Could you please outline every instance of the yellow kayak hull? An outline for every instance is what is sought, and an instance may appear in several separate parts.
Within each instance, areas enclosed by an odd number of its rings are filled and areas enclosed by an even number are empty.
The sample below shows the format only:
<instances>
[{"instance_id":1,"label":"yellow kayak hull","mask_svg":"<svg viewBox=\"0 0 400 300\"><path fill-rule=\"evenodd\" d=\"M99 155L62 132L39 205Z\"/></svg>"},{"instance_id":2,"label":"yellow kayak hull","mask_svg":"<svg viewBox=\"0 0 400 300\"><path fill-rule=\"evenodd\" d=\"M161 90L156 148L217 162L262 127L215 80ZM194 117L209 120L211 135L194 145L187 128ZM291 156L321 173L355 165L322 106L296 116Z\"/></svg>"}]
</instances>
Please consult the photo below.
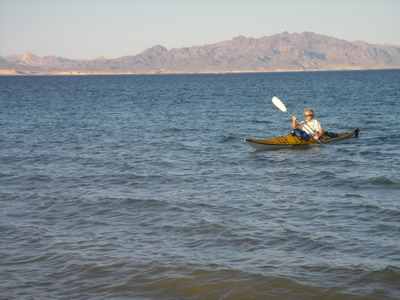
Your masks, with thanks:
<instances>
[{"instance_id":1,"label":"yellow kayak hull","mask_svg":"<svg viewBox=\"0 0 400 300\"><path fill-rule=\"evenodd\" d=\"M251 146L257 150L268 150L272 149L292 147L301 146L318 146L322 145L313 139L308 140L300 139L299 137L291 135L287 135L281 137L266 139L255 139L245 138L244 141ZM334 137L324 136L319 139L323 143L329 143L347 138L353 136L358 137L359 129L348 132L342 132L338 134Z\"/></svg>"}]
</instances>

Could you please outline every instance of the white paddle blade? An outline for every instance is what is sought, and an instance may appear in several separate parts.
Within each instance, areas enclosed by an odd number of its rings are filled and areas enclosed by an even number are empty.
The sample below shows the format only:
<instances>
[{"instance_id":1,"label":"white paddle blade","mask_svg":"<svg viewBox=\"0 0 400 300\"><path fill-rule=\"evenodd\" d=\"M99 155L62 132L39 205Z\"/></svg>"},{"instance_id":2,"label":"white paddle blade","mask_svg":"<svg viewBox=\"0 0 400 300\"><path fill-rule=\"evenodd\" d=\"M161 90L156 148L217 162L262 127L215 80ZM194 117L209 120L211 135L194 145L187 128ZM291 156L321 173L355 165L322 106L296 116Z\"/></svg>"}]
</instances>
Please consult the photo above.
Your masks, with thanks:
<instances>
[{"instance_id":1,"label":"white paddle blade","mask_svg":"<svg viewBox=\"0 0 400 300\"><path fill-rule=\"evenodd\" d=\"M287 112L286 106L284 104L281 100L274 96L272 99L273 104L279 109L284 112Z\"/></svg>"}]
</instances>

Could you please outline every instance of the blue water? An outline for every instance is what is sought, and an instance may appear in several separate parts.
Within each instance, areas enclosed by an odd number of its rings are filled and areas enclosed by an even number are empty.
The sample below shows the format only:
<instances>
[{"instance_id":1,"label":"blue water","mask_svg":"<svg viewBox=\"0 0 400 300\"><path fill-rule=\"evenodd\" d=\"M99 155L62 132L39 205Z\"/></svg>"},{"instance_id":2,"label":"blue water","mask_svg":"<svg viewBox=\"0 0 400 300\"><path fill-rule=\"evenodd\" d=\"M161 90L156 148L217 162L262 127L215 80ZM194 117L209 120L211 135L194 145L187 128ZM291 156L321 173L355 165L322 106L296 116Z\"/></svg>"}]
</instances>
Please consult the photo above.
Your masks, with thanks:
<instances>
[{"instance_id":1,"label":"blue water","mask_svg":"<svg viewBox=\"0 0 400 300\"><path fill-rule=\"evenodd\" d=\"M117 76L0 76L0 299L333 299L400 299L400 137L399 128L400 70L371 71L234 74ZM303 108L313 108L324 129L336 132L360 129L360 136L321 147L256 151L243 142L243 138L268 138L288 134L291 119L272 105L271 96L278 96L292 113L302 117Z\"/></svg>"}]
</instances>

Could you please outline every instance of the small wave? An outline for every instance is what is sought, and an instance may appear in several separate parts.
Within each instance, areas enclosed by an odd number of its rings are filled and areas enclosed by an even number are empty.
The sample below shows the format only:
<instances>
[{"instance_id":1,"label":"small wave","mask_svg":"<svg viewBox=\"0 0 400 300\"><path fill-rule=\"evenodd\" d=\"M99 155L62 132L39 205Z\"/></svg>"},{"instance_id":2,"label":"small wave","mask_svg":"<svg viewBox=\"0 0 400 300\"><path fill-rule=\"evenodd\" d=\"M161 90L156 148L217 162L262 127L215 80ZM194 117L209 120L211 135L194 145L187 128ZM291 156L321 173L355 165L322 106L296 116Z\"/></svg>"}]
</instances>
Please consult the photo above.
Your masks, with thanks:
<instances>
[{"instance_id":1,"label":"small wave","mask_svg":"<svg viewBox=\"0 0 400 300\"><path fill-rule=\"evenodd\" d=\"M252 120L249 122L257 124L272 124L275 123L270 121L264 120Z\"/></svg>"},{"instance_id":2,"label":"small wave","mask_svg":"<svg viewBox=\"0 0 400 300\"><path fill-rule=\"evenodd\" d=\"M169 127L171 128L167 128L163 129L163 132L172 133L192 132L201 132L206 129L198 128L194 128L196 127L190 128L185 128Z\"/></svg>"},{"instance_id":3,"label":"small wave","mask_svg":"<svg viewBox=\"0 0 400 300\"><path fill-rule=\"evenodd\" d=\"M30 182L49 182L53 179L49 176L47 175L43 175L40 174L36 175L32 175L27 178L26 179Z\"/></svg>"},{"instance_id":4,"label":"small wave","mask_svg":"<svg viewBox=\"0 0 400 300\"><path fill-rule=\"evenodd\" d=\"M378 176L380 177L375 177L367 179L363 181L362 180L362 184L368 186L372 186L395 187L399 187L399 183L386 177L387 176Z\"/></svg>"},{"instance_id":5,"label":"small wave","mask_svg":"<svg viewBox=\"0 0 400 300\"><path fill-rule=\"evenodd\" d=\"M334 172L326 171L321 171L319 172L318 172L317 176L318 176L322 179L328 180L332 180L337 178L336 174Z\"/></svg>"},{"instance_id":6,"label":"small wave","mask_svg":"<svg viewBox=\"0 0 400 300\"><path fill-rule=\"evenodd\" d=\"M124 202L128 205L132 205L151 208L157 207L159 208L167 206L171 205L168 203L170 202L157 200L151 199L146 199L128 198L118 198L123 202Z\"/></svg>"},{"instance_id":7,"label":"small wave","mask_svg":"<svg viewBox=\"0 0 400 300\"><path fill-rule=\"evenodd\" d=\"M223 269L211 270L203 268L194 268L162 268L152 269L155 275L143 274L132 277L125 285L124 289L131 290L139 288L142 292L142 296L153 298L179 299L183 298L194 299L259 299L267 297L273 299L277 297L281 299L297 298L301 295L310 295L322 293L322 289L300 284L289 278L256 274L230 269Z\"/></svg>"},{"instance_id":8,"label":"small wave","mask_svg":"<svg viewBox=\"0 0 400 300\"><path fill-rule=\"evenodd\" d=\"M391 220L396 220L399 216L400 218L400 211L397 209L390 209L381 207L377 205L368 204L362 205L352 206L357 210L361 212L358 214L371 214L375 215L375 218L377 218L390 221Z\"/></svg>"},{"instance_id":9,"label":"small wave","mask_svg":"<svg viewBox=\"0 0 400 300\"><path fill-rule=\"evenodd\" d=\"M359 177L345 178L340 179L338 178L330 183L330 186L337 187L348 187L356 189L364 189L387 188L400 188L400 183L388 178L385 176L377 176L379 177L365 178Z\"/></svg>"},{"instance_id":10,"label":"small wave","mask_svg":"<svg viewBox=\"0 0 400 300\"><path fill-rule=\"evenodd\" d=\"M369 296L373 297L377 297L387 299L400 299L399 281L400 283L400 268L393 266L387 266L386 268L379 270L374 270L360 276L352 282L356 285L361 285L369 288Z\"/></svg>"},{"instance_id":11,"label":"small wave","mask_svg":"<svg viewBox=\"0 0 400 300\"><path fill-rule=\"evenodd\" d=\"M347 198L363 198L365 197L359 194L347 193L342 197Z\"/></svg>"},{"instance_id":12,"label":"small wave","mask_svg":"<svg viewBox=\"0 0 400 300\"><path fill-rule=\"evenodd\" d=\"M238 140L238 137L237 136L229 135L228 136L224 136L220 138L220 142L223 143L229 142L232 141Z\"/></svg>"}]
</instances>

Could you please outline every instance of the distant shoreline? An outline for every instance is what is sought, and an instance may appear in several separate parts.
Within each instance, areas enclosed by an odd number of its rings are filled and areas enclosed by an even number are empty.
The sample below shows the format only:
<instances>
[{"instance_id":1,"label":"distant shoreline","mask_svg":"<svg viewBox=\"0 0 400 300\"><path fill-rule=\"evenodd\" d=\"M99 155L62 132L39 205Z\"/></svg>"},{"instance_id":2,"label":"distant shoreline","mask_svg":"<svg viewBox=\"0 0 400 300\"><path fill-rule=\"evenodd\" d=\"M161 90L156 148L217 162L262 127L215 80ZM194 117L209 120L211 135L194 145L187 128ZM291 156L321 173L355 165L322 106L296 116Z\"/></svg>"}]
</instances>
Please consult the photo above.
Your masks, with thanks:
<instances>
[{"instance_id":1,"label":"distant shoreline","mask_svg":"<svg viewBox=\"0 0 400 300\"><path fill-rule=\"evenodd\" d=\"M209 71L195 72L183 71L179 72L173 71L169 71L133 72L91 72L69 71L60 71L54 72L46 71L40 72L28 71L0 70L0 76L79 76L102 75L176 75L183 74L181 75L190 74L233 74L266 73L273 73L296 72L294 73L303 72L321 72L344 71L357 71L380 70L399 70L400 68L393 67L387 68L345 68L341 68L331 69L319 69L299 70L279 69L267 71L254 71L250 70L238 71Z\"/></svg>"}]
</instances>

